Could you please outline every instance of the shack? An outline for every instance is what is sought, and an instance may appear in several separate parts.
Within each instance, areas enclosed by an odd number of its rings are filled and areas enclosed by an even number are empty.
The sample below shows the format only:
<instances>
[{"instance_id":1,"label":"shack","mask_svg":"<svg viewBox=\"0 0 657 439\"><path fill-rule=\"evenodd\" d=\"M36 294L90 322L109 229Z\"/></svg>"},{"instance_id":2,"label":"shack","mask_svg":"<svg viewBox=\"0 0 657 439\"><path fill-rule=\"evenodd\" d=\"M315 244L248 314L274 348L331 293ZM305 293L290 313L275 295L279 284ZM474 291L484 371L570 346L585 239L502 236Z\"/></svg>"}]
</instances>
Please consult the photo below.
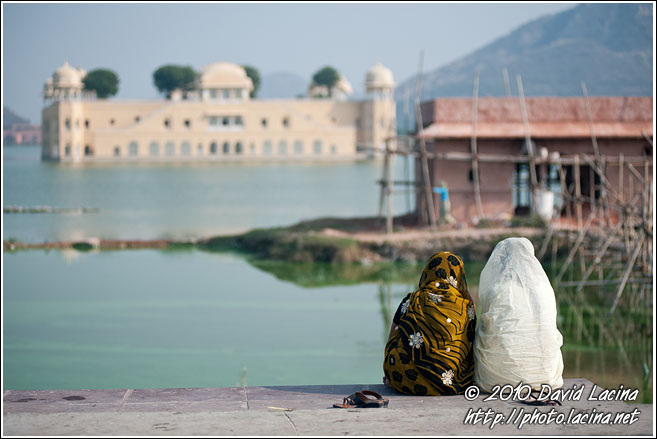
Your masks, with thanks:
<instances>
[{"instance_id":1,"label":"shack","mask_svg":"<svg viewBox=\"0 0 657 439\"><path fill-rule=\"evenodd\" d=\"M451 214L458 223L476 224L482 219L505 219L531 213L533 202L540 201L537 192L554 192L555 216L565 216L568 209L580 228L588 212L593 211L606 190L613 188L618 196L610 201L610 211L615 212L613 203L618 204L618 198L628 200L644 191L644 185L652 181L653 97L535 97L523 99L516 97L440 98L421 104L422 129L417 137L426 142L426 155L429 166L429 185L434 188L446 185L451 207ZM417 194L418 214L426 219L427 200L420 189ZM436 219L441 217L441 191L434 190L433 201ZM603 172L595 172L596 167Z\"/></svg>"}]
</instances>

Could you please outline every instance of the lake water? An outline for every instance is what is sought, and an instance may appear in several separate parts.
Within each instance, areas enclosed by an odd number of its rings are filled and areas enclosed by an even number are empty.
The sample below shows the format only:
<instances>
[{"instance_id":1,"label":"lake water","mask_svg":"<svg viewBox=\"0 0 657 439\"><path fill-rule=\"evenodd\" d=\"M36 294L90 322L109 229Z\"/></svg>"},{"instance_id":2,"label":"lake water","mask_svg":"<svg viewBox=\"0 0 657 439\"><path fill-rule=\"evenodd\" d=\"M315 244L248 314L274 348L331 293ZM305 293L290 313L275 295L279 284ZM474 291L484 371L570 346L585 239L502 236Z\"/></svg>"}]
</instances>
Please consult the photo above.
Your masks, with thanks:
<instances>
[{"instance_id":1,"label":"lake water","mask_svg":"<svg viewBox=\"0 0 657 439\"><path fill-rule=\"evenodd\" d=\"M306 265L249 261L238 255L191 250L179 251L142 250L89 252L69 251L3 253L3 357L4 389L215 387L242 385L282 385L380 383L382 374L383 349L391 317L400 299L413 288L421 267L382 267L390 276L379 275L374 267ZM196 237L256 227L290 224L301 219L322 216L362 216L377 213L380 163L247 165L64 166L39 162L38 149L5 149L3 176L5 206L93 207L101 210L96 214L3 214L3 237L35 241L86 237L119 238ZM605 387L630 386L642 389L642 400L650 400L652 368L652 318L642 330L621 326L634 317L619 313L604 323L619 329L619 341L597 343L583 336L570 302L558 291L560 327L564 335L564 377L585 377ZM476 287L482 264L467 264L469 285ZM405 197L395 197L397 214L405 211ZM630 336L620 334L626 327Z\"/></svg>"},{"instance_id":2,"label":"lake water","mask_svg":"<svg viewBox=\"0 0 657 439\"><path fill-rule=\"evenodd\" d=\"M116 164L77 165L40 162L39 147L4 147L3 168L4 207L12 206L99 209L96 213L76 214L3 214L3 238L31 242L79 239L93 237L112 239L196 238L245 231L252 228L288 225L303 220L326 216L341 217L370 216L378 214L379 186L376 182L382 176L382 161L366 161L343 163L272 163L246 164L214 163ZM393 214L408 212L408 201L415 202L402 193L392 195ZM396 178L404 176L406 162L396 160Z\"/></svg>"}]
</instances>

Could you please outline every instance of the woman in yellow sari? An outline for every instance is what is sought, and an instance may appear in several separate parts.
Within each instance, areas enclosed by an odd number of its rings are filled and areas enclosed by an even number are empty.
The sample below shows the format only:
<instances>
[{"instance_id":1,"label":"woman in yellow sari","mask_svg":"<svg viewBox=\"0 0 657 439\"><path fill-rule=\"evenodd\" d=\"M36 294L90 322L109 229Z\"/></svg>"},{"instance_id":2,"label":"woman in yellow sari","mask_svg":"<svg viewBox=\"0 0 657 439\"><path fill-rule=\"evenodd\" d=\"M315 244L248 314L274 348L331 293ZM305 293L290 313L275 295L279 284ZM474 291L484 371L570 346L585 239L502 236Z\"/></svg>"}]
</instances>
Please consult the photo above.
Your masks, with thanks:
<instances>
[{"instance_id":1,"label":"woman in yellow sari","mask_svg":"<svg viewBox=\"0 0 657 439\"><path fill-rule=\"evenodd\" d=\"M394 317L389 339L385 348L384 370L386 383L401 393L419 395L448 395L461 394L473 383L474 363L472 347L475 333L476 321L474 304L468 292L464 266L462 259L448 252L441 252L433 255L425 267L421 276L418 290L407 295L401 303Z\"/></svg>"}]
</instances>

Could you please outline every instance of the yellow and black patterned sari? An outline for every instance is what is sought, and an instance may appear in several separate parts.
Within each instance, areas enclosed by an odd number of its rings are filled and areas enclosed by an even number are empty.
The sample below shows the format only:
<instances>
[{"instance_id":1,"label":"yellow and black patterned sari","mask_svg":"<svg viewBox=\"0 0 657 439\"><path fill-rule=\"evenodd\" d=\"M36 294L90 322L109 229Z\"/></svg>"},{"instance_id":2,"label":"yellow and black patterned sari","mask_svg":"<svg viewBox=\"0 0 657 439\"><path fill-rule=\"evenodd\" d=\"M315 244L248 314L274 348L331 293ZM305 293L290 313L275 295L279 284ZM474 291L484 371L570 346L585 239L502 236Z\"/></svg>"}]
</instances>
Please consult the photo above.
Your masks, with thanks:
<instances>
[{"instance_id":1,"label":"yellow and black patterned sari","mask_svg":"<svg viewBox=\"0 0 657 439\"><path fill-rule=\"evenodd\" d=\"M419 282L419 290L409 294L401 303L393 320L397 325L385 347L384 372L388 381L393 388L401 393L420 395L450 395L463 393L467 387L473 384L474 363L472 347L475 333L476 321L474 304L468 292L464 266L460 258L448 252L441 252L432 256L424 269Z\"/></svg>"}]
</instances>

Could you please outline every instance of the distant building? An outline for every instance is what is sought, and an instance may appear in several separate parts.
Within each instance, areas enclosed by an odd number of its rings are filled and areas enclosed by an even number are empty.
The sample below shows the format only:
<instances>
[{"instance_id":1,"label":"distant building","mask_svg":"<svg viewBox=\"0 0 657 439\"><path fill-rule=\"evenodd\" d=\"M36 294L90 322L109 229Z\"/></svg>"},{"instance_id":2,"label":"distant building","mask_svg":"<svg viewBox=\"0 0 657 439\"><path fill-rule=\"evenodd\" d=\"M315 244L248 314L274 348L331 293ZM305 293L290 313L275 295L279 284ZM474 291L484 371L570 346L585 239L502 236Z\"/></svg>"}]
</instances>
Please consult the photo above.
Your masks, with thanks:
<instances>
[{"instance_id":1,"label":"distant building","mask_svg":"<svg viewBox=\"0 0 657 439\"><path fill-rule=\"evenodd\" d=\"M42 159L75 162L98 161L153 161L264 160L351 159L366 156L368 148L384 146L386 139L395 134L396 120L393 95L395 84L391 71L378 63L367 72L365 79L367 98L362 101L346 101L352 86L342 77L331 99L253 100L248 96L254 85L241 66L226 62L216 62L202 68L194 90L184 93L180 91L173 92L170 100L101 100L83 91L84 70L64 64L49 78L44 87ZM321 94L327 90L314 89L308 93Z\"/></svg>"},{"instance_id":2,"label":"distant building","mask_svg":"<svg viewBox=\"0 0 657 439\"><path fill-rule=\"evenodd\" d=\"M11 125L9 129L3 129L3 145L18 145L25 144L36 145L41 143L42 134L41 133L41 126L27 123L17 123Z\"/></svg>"},{"instance_id":3,"label":"distant building","mask_svg":"<svg viewBox=\"0 0 657 439\"><path fill-rule=\"evenodd\" d=\"M619 172L619 163L632 163L639 173L652 176L653 99L649 97L589 97L592 129L583 97L534 97L526 99L529 131L537 161L536 170L539 184L546 188L559 187L561 176L573 193L579 191L584 201L585 212L590 210L599 198L602 186L599 177L583 158L582 154L593 155L592 128L596 138L600 155L604 158L605 174L611 186L629 191L630 171ZM508 219L517 214L529 213L529 167L527 160L526 131L519 98L482 98L477 101L476 141L479 164L480 193L484 216L491 219ZM469 98L444 98L422 103L422 120L426 122L420 136L426 140L428 153L435 155L429 162L431 185L436 188L443 182L447 185L452 215L457 221L472 224L478 220L473 169L472 147L473 135L473 101ZM576 163L579 163L579 189L573 189ZM437 193L434 197L436 217L440 215L440 197ZM426 206L419 195L417 206ZM561 163L563 174L558 173L557 162Z\"/></svg>"}]
</instances>

